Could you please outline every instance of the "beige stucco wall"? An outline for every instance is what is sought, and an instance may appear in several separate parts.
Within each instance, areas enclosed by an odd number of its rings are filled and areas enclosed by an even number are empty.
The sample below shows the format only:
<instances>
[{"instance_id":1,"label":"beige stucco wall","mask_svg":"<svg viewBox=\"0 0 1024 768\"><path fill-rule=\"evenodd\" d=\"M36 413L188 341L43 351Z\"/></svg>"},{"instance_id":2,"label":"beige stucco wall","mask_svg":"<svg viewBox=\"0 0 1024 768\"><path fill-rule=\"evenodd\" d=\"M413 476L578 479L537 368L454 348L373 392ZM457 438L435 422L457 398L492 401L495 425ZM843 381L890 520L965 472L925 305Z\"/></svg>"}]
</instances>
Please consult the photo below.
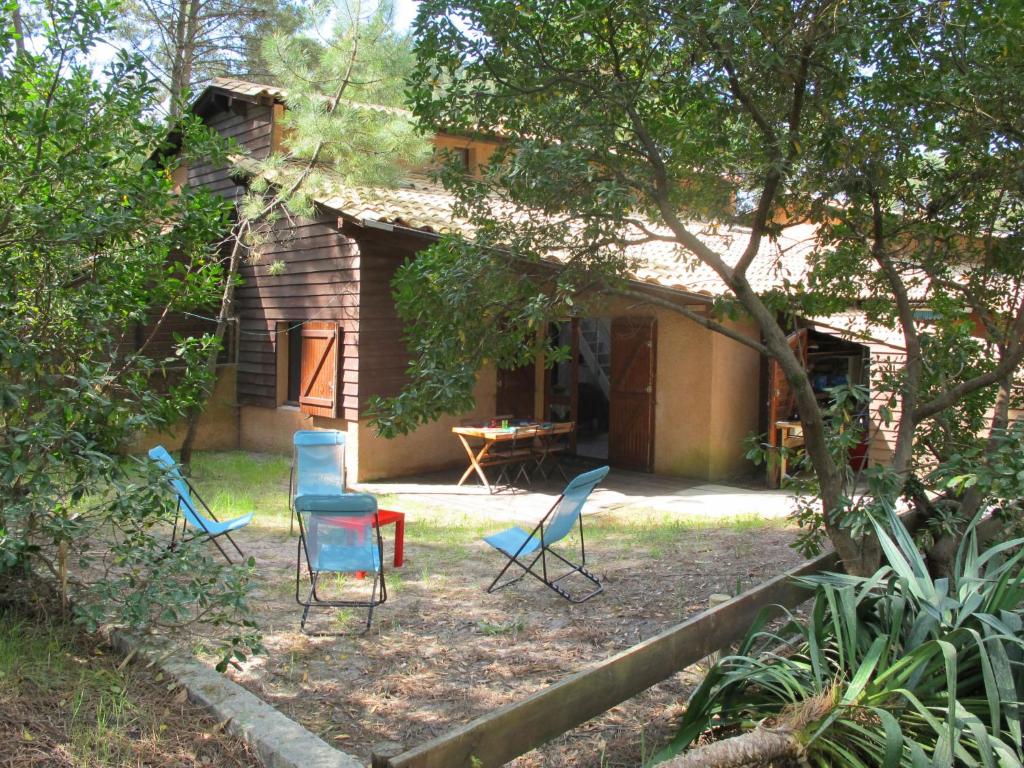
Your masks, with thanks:
<instances>
[{"instance_id":1,"label":"beige stucco wall","mask_svg":"<svg viewBox=\"0 0 1024 768\"><path fill-rule=\"evenodd\" d=\"M346 433L346 448L345 459L347 480L352 481L357 475L357 452L354 447L356 438L353 426L345 420L315 417L304 414L295 406L281 406L274 408L247 405L241 407L239 420L240 428L239 446L242 450L287 455L292 454L292 439L295 431L309 429L335 429Z\"/></svg>"},{"instance_id":2,"label":"beige stucco wall","mask_svg":"<svg viewBox=\"0 0 1024 768\"><path fill-rule=\"evenodd\" d=\"M468 467L468 460L460 441L451 432L451 428L458 425L462 419L492 417L496 411L496 375L494 369L489 367L480 372L474 395L477 406L470 412L456 416L446 416L438 421L421 427L409 435L388 439L378 436L366 420L361 420L355 440L350 439L348 451L358 454L357 470L349 476L359 482L402 476L452 467Z\"/></svg>"},{"instance_id":3,"label":"beige stucco wall","mask_svg":"<svg viewBox=\"0 0 1024 768\"><path fill-rule=\"evenodd\" d=\"M663 308L642 306L634 299L611 298L589 308L592 316L654 316L657 320L657 341L654 467L655 473L709 480L723 480L751 474L755 467L744 458L743 439L758 428L760 388L760 357L756 352L720 334L707 330L679 314ZM748 323L727 323L753 338L759 337L756 328Z\"/></svg>"},{"instance_id":4,"label":"beige stucco wall","mask_svg":"<svg viewBox=\"0 0 1024 768\"><path fill-rule=\"evenodd\" d=\"M388 440L377 436L365 418L358 423L307 416L291 405L274 408L242 406L240 410L239 447L244 450L283 454L291 454L293 432L303 429L335 429L346 432L346 473L348 482L359 482L407 475L467 464L465 453L457 438L451 432L451 427L459 424L461 419L491 417L495 411L496 378L493 368L481 372L475 393L476 407L472 412L453 417L446 417L437 422L424 426L409 435Z\"/></svg>"},{"instance_id":5,"label":"beige stucco wall","mask_svg":"<svg viewBox=\"0 0 1024 768\"><path fill-rule=\"evenodd\" d=\"M196 450L232 450L238 447L239 433L235 391L236 383L236 367L232 364L218 365L218 377L211 397L199 420L195 444ZM158 444L162 444L169 450L178 450L184 437L186 425L182 420L166 431L141 434L129 447L128 451L134 453L146 451Z\"/></svg>"},{"instance_id":6,"label":"beige stucco wall","mask_svg":"<svg viewBox=\"0 0 1024 768\"><path fill-rule=\"evenodd\" d=\"M744 456L743 442L748 435L757 431L760 408L761 358L757 352L721 334L712 333L712 357L710 391L711 414L711 431L709 435L708 478L714 480L732 478L753 473L754 467ZM758 329L751 323L729 323L733 328L756 340L759 336Z\"/></svg>"},{"instance_id":7,"label":"beige stucco wall","mask_svg":"<svg viewBox=\"0 0 1024 768\"><path fill-rule=\"evenodd\" d=\"M711 366L713 343L712 335L693 322L672 313L657 310L657 347L655 429L655 473L710 479L710 436L713 425L711 404L713 373Z\"/></svg>"},{"instance_id":8,"label":"beige stucco wall","mask_svg":"<svg viewBox=\"0 0 1024 768\"><path fill-rule=\"evenodd\" d=\"M479 173L480 166L485 166L499 146L498 142L481 139L472 139L467 137L444 134L436 134L433 140L434 145L438 150L453 149L469 149L470 172L475 175Z\"/></svg>"}]
</instances>

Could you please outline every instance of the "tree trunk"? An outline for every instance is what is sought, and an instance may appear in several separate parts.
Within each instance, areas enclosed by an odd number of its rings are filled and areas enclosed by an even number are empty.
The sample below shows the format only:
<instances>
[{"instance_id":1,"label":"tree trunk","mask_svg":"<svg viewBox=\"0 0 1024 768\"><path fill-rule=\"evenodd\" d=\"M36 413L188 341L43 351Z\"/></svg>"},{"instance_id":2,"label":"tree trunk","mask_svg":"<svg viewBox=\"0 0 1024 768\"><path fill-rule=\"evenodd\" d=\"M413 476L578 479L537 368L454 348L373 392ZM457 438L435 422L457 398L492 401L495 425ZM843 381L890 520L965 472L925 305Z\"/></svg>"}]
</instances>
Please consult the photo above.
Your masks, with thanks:
<instances>
[{"instance_id":1,"label":"tree trunk","mask_svg":"<svg viewBox=\"0 0 1024 768\"><path fill-rule=\"evenodd\" d=\"M184 89L183 80L185 39L186 39L190 9L194 4L187 0L178 0L174 29L174 49L172 53L172 60L170 78L168 111L172 120L181 115L182 109L181 96Z\"/></svg>"},{"instance_id":2,"label":"tree trunk","mask_svg":"<svg viewBox=\"0 0 1024 768\"><path fill-rule=\"evenodd\" d=\"M200 404L187 413L187 427L180 451L180 463L188 468L190 464L199 420L206 403L216 384L217 370L217 361L222 347L228 324L233 314L235 285L241 261L242 242L248 223L243 220L236 228L228 263L220 309L214 334L217 341L206 360L207 382L204 387Z\"/></svg>"},{"instance_id":3,"label":"tree trunk","mask_svg":"<svg viewBox=\"0 0 1024 768\"><path fill-rule=\"evenodd\" d=\"M12 8L12 20L14 31L16 36L15 41L16 51L19 53L25 53L24 27L19 3L15 2Z\"/></svg>"},{"instance_id":4,"label":"tree trunk","mask_svg":"<svg viewBox=\"0 0 1024 768\"><path fill-rule=\"evenodd\" d=\"M999 447L1001 438L1009 425L1009 410L1012 393L1013 379L1012 375L1007 375L1000 381L989 430L989 436L986 442L985 455L982 459L983 466L988 464L990 455ZM927 553L927 560L930 572L937 577L951 576L960 539L958 536L944 536L937 539ZM966 490L960 502L959 517L965 525L977 515L985 496L984 492L977 484Z\"/></svg>"},{"instance_id":5,"label":"tree trunk","mask_svg":"<svg viewBox=\"0 0 1024 768\"><path fill-rule=\"evenodd\" d=\"M842 559L845 572L856 575L869 575L877 570L881 561L881 549L875 537L854 538L839 524L845 495L842 472L829 451L826 436L826 425L809 377L800 359L796 356L774 314L758 297L744 277L736 276L731 287L743 305L759 325L769 352L779 364L793 391L804 434L805 448L819 482L825 528L831 542Z\"/></svg>"},{"instance_id":6,"label":"tree trunk","mask_svg":"<svg viewBox=\"0 0 1024 768\"><path fill-rule=\"evenodd\" d=\"M694 748L660 765L664 768L748 768L752 766L768 766L774 761L796 762L801 760L805 750L791 729L768 730L760 726L754 730L740 735Z\"/></svg>"}]
</instances>

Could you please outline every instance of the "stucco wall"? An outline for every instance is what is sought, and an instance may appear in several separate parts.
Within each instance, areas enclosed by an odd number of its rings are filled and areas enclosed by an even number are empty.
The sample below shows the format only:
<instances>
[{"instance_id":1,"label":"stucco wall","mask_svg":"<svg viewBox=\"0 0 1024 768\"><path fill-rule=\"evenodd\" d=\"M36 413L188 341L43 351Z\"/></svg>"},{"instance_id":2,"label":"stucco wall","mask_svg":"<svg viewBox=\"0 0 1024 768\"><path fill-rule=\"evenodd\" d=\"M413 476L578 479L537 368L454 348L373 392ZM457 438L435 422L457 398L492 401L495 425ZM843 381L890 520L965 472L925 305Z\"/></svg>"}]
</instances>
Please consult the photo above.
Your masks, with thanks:
<instances>
[{"instance_id":1,"label":"stucco wall","mask_svg":"<svg viewBox=\"0 0 1024 768\"><path fill-rule=\"evenodd\" d=\"M709 480L722 480L751 474L755 467L744 458L743 439L758 428L760 388L760 357L756 352L720 334L707 330L679 314L659 307L645 307L633 299L612 299L590 306L590 315L606 317L629 316L651 316L657 319L657 341L654 467L655 473ZM753 323L731 323L737 329L755 339L758 335ZM542 397L543 372L538 365L538 401Z\"/></svg>"},{"instance_id":2,"label":"stucco wall","mask_svg":"<svg viewBox=\"0 0 1024 768\"><path fill-rule=\"evenodd\" d=\"M713 341L709 333L696 324L673 313L659 310L653 313L657 319L657 342L654 470L658 473L709 479L711 448L709 438L712 428L712 379L711 360Z\"/></svg>"},{"instance_id":3,"label":"stucco wall","mask_svg":"<svg viewBox=\"0 0 1024 768\"><path fill-rule=\"evenodd\" d=\"M236 379L236 367L232 364L218 365L218 377L212 395L199 421L195 444L195 450L232 450L238 448L238 417L235 393ZM128 451L134 453L146 451L159 443L173 451L179 449L186 430L186 425L182 420L166 431L141 434L129 447Z\"/></svg>"},{"instance_id":4,"label":"stucco wall","mask_svg":"<svg viewBox=\"0 0 1024 768\"><path fill-rule=\"evenodd\" d=\"M346 474L349 481L355 479L357 467L357 453L354 448L354 432L347 421L340 419L331 419L309 416L300 412L295 406L281 406L277 408L243 405L240 410L240 434L239 447L243 450L258 452L291 455L293 433L305 429L334 429L346 432Z\"/></svg>"},{"instance_id":5,"label":"stucco wall","mask_svg":"<svg viewBox=\"0 0 1024 768\"><path fill-rule=\"evenodd\" d=\"M744 456L743 444L746 437L758 429L761 365L760 355L756 351L720 334L710 333L713 338L710 395L712 414L709 438L709 455L708 478L712 480L726 479L751 474L755 468ZM751 323L729 323L733 328L752 338L759 338L758 328Z\"/></svg>"},{"instance_id":6,"label":"stucco wall","mask_svg":"<svg viewBox=\"0 0 1024 768\"><path fill-rule=\"evenodd\" d=\"M348 451L358 454L357 471L349 477L361 482L391 477L398 477L451 467L467 467L468 460L460 441L450 430L465 418L489 418L495 414L496 400L496 377L494 369L488 368L480 372L475 393L476 406L473 411L457 416L445 417L438 421L421 427L409 435L388 439L377 436L365 419L360 421L356 440L350 440Z\"/></svg>"}]
</instances>

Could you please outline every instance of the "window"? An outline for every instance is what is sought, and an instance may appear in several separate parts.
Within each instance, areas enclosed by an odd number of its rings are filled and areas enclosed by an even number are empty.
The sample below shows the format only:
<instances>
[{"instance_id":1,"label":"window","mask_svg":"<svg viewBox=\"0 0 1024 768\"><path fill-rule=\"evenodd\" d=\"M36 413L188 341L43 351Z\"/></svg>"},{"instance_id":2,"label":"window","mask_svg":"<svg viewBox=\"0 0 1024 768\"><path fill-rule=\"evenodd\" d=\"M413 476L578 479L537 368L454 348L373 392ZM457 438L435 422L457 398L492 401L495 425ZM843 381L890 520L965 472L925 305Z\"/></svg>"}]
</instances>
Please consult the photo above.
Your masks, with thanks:
<instances>
[{"instance_id":1,"label":"window","mask_svg":"<svg viewBox=\"0 0 1024 768\"><path fill-rule=\"evenodd\" d=\"M337 323L332 321L292 321L284 325L278 349L279 358L278 367L279 392L283 392L283 403L299 406L303 413L336 419L338 412L338 388L339 377L338 350L340 346L341 334Z\"/></svg>"},{"instance_id":2,"label":"window","mask_svg":"<svg viewBox=\"0 0 1024 768\"><path fill-rule=\"evenodd\" d=\"M469 173L471 169L470 167L471 159L470 149L466 147L451 150L453 162L466 172Z\"/></svg>"},{"instance_id":3,"label":"window","mask_svg":"<svg viewBox=\"0 0 1024 768\"><path fill-rule=\"evenodd\" d=\"M440 146L435 148L434 153L434 164L439 167L450 164L467 173L471 172L472 167L473 153L471 149L467 147Z\"/></svg>"}]
</instances>

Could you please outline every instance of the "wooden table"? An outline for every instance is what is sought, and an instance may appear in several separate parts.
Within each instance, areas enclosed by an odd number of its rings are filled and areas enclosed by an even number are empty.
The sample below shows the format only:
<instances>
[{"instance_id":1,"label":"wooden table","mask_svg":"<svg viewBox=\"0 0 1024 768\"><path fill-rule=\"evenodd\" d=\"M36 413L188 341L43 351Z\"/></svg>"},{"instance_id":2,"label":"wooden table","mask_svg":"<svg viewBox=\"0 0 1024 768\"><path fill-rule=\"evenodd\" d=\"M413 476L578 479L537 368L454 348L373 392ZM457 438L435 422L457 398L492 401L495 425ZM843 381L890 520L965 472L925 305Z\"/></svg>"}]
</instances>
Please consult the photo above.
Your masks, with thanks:
<instances>
[{"instance_id":1,"label":"wooden table","mask_svg":"<svg viewBox=\"0 0 1024 768\"><path fill-rule=\"evenodd\" d=\"M458 482L459 487L475 472L485 487L493 494L493 488L484 471L486 467L502 465L539 457L546 458L550 451L549 436L570 434L574 428L574 423L562 423L517 425L506 428L498 428L463 426L452 428L452 432L459 438L471 463ZM497 445L510 442L517 444L512 450L497 452L492 451ZM481 441L476 447L470 444L470 440ZM539 447L534 445L540 437L543 444ZM521 440L523 447L517 447Z\"/></svg>"},{"instance_id":2,"label":"wooden table","mask_svg":"<svg viewBox=\"0 0 1024 768\"><path fill-rule=\"evenodd\" d=\"M801 447L804 443L802 422L795 420L780 420L775 423L777 434L776 444L780 449L780 481L787 477L787 449Z\"/></svg>"}]
</instances>

